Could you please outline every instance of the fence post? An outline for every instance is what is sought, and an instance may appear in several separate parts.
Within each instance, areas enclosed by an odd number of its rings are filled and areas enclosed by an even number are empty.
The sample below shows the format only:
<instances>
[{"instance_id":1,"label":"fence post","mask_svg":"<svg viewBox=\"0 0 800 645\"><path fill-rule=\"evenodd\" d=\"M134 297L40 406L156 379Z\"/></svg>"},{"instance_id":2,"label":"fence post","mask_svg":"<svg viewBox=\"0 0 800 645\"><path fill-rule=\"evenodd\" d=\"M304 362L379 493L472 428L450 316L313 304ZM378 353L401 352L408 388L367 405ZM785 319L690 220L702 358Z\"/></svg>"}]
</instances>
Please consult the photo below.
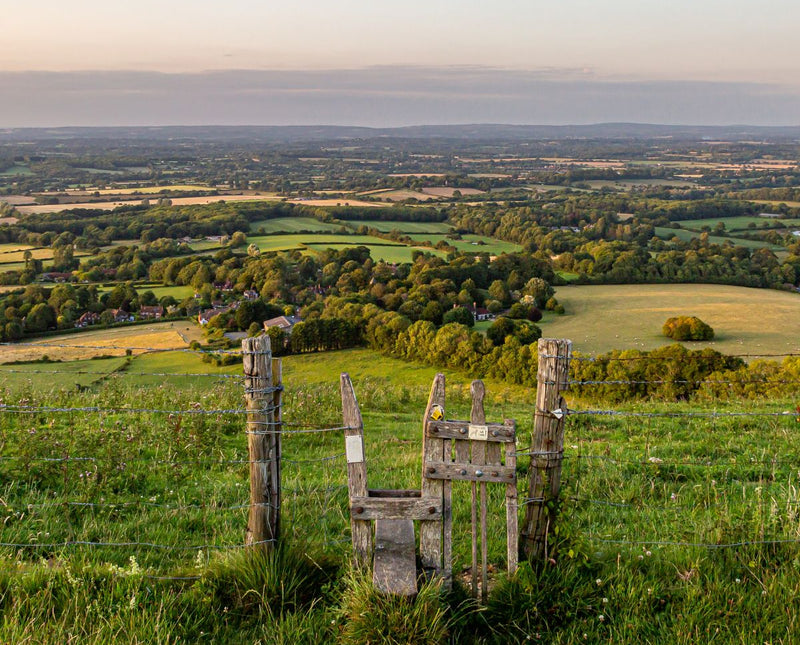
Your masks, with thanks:
<instances>
[{"instance_id":1,"label":"fence post","mask_svg":"<svg viewBox=\"0 0 800 645\"><path fill-rule=\"evenodd\" d=\"M564 441L564 415L559 411L566 410L566 405L560 393L568 387L569 366L572 344L570 340L540 339L538 343L538 365L536 403L531 451L529 494L526 506L526 515L520 535L524 555L530 559L539 559L546 556L548 535L554 528L559 495Z\"/></svg>"},{"instance_id":2,"label":"fence post","mask_svg":"<svg viewBox=\"0 0 800 645\"><path fill-rule=\"evenodd\" d=\"M250 481L250 507L245 542L248 546L259 545L272 549L279 536L280 492L280 427L274 422L281 417L275 415L276 392L273 388L273 367L270 340L267 335L244 339L242 343L246 407L248 414L247 429Z\"/></svg>"}]
</instances>

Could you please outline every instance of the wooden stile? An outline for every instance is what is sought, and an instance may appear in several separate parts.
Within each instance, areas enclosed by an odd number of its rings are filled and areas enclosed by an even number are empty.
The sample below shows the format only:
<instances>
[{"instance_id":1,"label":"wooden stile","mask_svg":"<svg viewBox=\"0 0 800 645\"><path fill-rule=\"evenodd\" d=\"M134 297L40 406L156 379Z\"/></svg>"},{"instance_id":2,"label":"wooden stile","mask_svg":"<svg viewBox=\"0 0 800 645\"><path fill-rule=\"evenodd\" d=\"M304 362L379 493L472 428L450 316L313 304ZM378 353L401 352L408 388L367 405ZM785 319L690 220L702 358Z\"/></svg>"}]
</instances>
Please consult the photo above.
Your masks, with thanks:
<instances>
[{"instance_id":1,"label":"wooden stile","mask_svg":"<svg viewBox=\"0 0 800 645\"><path fill-rule=\"evenodd\" d=\"M564 441L564 424L566 404L560 393L568 388L569 364L572 343L568 340L540 339L538 343L539 361L538 365L536 405L531 450L531 462L528 501L521 537L525 555L529 558L546 558L548 534L554 529L559 495Z\"/></svg>"},{"instance_id":2,"label":"wooden stile","mask_svg":"<svg viewBox=\"0 0 800 645\"><path fill-rule=\"evenodd\" d=\"M250 507L245 542L249 546L273 547L279 536L280 499L280 430L276 422L276 401L280 404L279 392L273 389L273 368L269 336L260 336L243 340L242 344L246 407L248 414L247 428L250 480ZM277 374L280 379L280 367Z\"/></svg>"},{"instance_id":3,"label":"wooden stile","mask_svg":"<svg viewBox=\"0 0 800 645\"><path fill-rule=\"evenodd\" d=\"M345 436L348 477L348 484L351 497L368 497L367 476L363 436L363 421L349 374L342 373L340 379L343 414L343 423ZM351 523L352 541L354 553L354 563L357 568L368 568L372 557L372 529L370 521L358 519L351 516Z\"/></svg>"},{"instance_id":4,"label":"wooden stile","mask_svg":"<svg viewBox=\"0 0 800 645\"><path fill-rule=\"evenodd\" d=\"M427 575L442 575L446 589L452 586L451 553L444 553L449 550L450 539L443 539L452 533L452 510L450 500L451 484L442 480L429 479L425 474L426 463L431 461L444 462L446 454L445 444L449 445L449 441L429 436L427 429L427 425L436 409L444 416L445 404L445 376L439 372L434 378L423 420L423 468L421 488L422 496L442 499L443 524L423 522L420 527L420 557L422 566ZM443 549L443 542L448 545L447 549Z\"/></svg>"}]
</instances>

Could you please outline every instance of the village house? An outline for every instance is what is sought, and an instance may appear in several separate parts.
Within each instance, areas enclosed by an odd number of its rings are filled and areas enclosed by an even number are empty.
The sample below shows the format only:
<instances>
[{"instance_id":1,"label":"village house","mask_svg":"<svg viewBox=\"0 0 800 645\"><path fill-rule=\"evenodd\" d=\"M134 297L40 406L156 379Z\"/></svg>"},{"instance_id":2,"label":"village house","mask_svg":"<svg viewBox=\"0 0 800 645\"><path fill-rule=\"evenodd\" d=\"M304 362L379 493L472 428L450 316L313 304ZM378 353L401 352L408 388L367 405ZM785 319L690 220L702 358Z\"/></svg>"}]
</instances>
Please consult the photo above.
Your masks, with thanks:
<instances>
[{"instance_id":1,"label":"village house","mask_svg":"<svg viewBox=\"0 0 800 645\"><path fill-rule=\"evenodd\" d=\"M254 301L258 299L259 298L259 294L257 291L253 290L247 290L243 292L243 296L244 300L249 301Z\"/></svg>"},{"instance_id":2,"label":"village house","mask_svg":"<svg viewBox=\"0 0 800 645\"><path fill-rule=\"evenodd\" d=\"M156 306L141 306L139 312L140 318L148 318L160 319L164 314L164 310L163 306L158 305Z\"/></svg>"},{"instance_id":3,"label":"village house","mask_svg":"<svg viewBox=\"0 0 800 645\"><path fill-rule=\"evenodd\" d=\"M134 316L128 312L121 308L117 309L112 309L110 310L114 318L114 322L118 323L123 322L130 322L134 321Z\"/></svg>"},{"instance_id":4,"label":"village house","mask_svg":"<svg viewBox=\"0 0 800 645\"><path fill-rule=\"evenodd\" d=\"M198 314L198 321L200 325L206 325L215 316L233 311L237 309L239 304L237 301L224 307L221 303L214 303L214 306L210 309L202 311Z\"/></svg>"},{"instance_id":5,"label":"village house","mask_svg":"<svg viewBox=\"0 0 800 645\"><path fill-rule=\"evenodd\" d=\"M77 322L75 324L75 328L84 328L90 325L95 324L99 322L100 318L99 314L92 312L86 312L81 315Z\"/></svg>"},{"instance_id":6,"label":"village house","mask_svg":"<svg viewBox=\"0 0 800 645\"><path fill-rule=\"evenodd\" d=\"M495 320L496 316L488 310L482 307L477 307L476 302L471 306L466 306L467 310L472 314L475 321Z\"/></svg>"},{"instance_id":7,"label":"village house","mask_svg":"<svg viewBox=\"0 0 800 645\"><path fill-rule=\"evenodd\" d=\"M297 323L301 322L301 318L294 316L280 316L268 320L263 323L264 330L267 331L271 328L275 327L280 329L287 334L291 334L292 329Z\"/></svg>"}]
</instances>

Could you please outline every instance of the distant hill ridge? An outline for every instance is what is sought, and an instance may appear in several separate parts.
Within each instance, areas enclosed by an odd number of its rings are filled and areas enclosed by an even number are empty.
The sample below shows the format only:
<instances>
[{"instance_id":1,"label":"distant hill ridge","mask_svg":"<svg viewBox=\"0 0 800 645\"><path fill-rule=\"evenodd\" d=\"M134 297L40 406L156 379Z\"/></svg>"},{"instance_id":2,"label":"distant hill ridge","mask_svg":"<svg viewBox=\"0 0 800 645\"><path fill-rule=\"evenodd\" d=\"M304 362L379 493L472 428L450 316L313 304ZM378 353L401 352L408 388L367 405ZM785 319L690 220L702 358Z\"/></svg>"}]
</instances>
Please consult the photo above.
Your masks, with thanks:
<instances>
[{"instance_id":1,"label":"distant hill ridge","mask_svg":"<svg viewBox=\"0 0 800 645\"><path fill-rule=\"evenodd\" d=\"M536 125L480 124L426 125L385 128L325 125L313 126L178 126L22 128L0 129L0 141L35 141L85 139L171 140L277 142L390 138L400 139L437 138L457 140L592 139L647 139L667 137L679 140L736 140L781 141L800 139L800 126L763 126L741 125L719 126L624 123L599 123L582 125Z\"/></svg>"}]
</instances>

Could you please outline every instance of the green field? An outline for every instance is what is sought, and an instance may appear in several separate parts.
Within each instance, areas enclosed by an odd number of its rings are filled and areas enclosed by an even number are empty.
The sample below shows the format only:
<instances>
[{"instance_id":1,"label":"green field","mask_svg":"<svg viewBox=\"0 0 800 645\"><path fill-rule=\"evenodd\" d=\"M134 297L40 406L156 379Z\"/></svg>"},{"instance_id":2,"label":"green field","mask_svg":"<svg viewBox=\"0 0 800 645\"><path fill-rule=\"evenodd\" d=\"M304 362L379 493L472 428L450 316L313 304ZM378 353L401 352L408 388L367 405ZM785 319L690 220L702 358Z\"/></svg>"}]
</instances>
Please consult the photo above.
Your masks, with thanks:
<instances>
[{"instance_id":1,"label":"green field","mask_svg":"<svg viewBox=\"0 0 800 645\"><path fill-rule=\"evenodd\" d=\"M715 341L687 343L692 348L708 347L730 354L800 352L800 295L772 290L713 285L678 285L633 285L569 286L558 287L556 296L566 309L567 315L554 317L542 325L545 337L572 338L575 350L588 353L605 352L614 349L651 349L674 342L661 335L661 328L667 318L681 315L698 316L716 331Z\"/></svg>"},{"instance_id":2,"label":"green field","mask_svg":"<svg viewBox=\"0 0 800 645\"><path fill-rule=\"evenodd\" d=\"M398 231L402 233L417 234L417 233L432 234L445 234L449 233L452 227L446 222L417 222L395 221L367 220L362 221L347 221L349 227L357 228L362 225L384 232Z\"/></svg>"},{"instance_id":3,"label":"green field","mask_svg":"<svg viewBox=\"0 0 800 645\"><path fill-rule=\"evenodd\" d=\"M443 240L460 251L467 253L486 253L497 255L504 253L511 253L521 251L522 247L517 244L484 236L469 234L463 234L461 240L455 240L449 239L442 235L417 233L408 236L413 240L421 242L428 241L435 245L438 241Z\"/></svg>"},{"instance_id":4,"label":"green field","mask_svg":"<svg viewBox=\"0 0 800 645\"><path fill-rule=\"evenodd\" d=\"M21 176L26 176L34 174L29 167L22 165L16 165L9 168L4 171L0 172L0 176L6 176L10 177Z\"/></svg>"},{"instance_id":5,"label":"green field","mask_svg":"<svg viewBox=\"0 0 800 645\"><path fill-rule=\"evenodd\" d=\"M707 226L713 230L719 222L723 223L727 231L745 231L760 230L763 224L766 223L772 226L777 223L787 227L800 226L800 220L788 218L786 219L777 219L752 216L742 216L740 217L718 218L713 218L694 220L681 220L675 222L684 228L699 231L703 226ZM749 228L750 223L755 224L755 229Z\"/></svg>"},{"instance_id":6,"label":"green field","mask_svg":"<svg viewBox=\"0 0 800 645\"><path fill-rule=\"evenodd\" d=\"M278 218L256 221L250 223L250 231L254 233L259 232L263 227L265 234L284 233L296 233L301 231L326 232L332 232L340 230L342 225L325 222L323 222L311 217L284 217Z\"/></svg>"},{"instance_id":7,"label":"green field","mask_svg":"<svg viewBox=\"0 0 800 645\"><path fill-rule=\"evenodd\" d=\"M412 257L415 250L444 257L443 252L423 247L413 247L402 245L378 245L362 244L369 248L372 259L376 261L383 261L389 263L408 263L412 262ZM340 250L353 247L353 244L306 244L304 247L313 252L320 252L330 248Z\"/></svg>"},{"instance_id":8,"label":"green field","mask_svg":"<svg viewBox=\"0 0 800 645\"><path fill-rule=\"evenodd\" d=\"M723 244L727 241L734 245L753 249L758 248L768 248L774 251L783 250L783 247L765 242L734 237L726 237L710 235L708 237L709 243L718 244ZM657 236L667 240L676 237L684 241L689 241L692 239L700 237L701 233L695 231L684 229L675 229L663 227L655 227L655 233Z\"/></svg>"},{"instance_id":9,"label":"green field","mask_svg":"<svg viewBox=\"0 0 800 645\"><path fill-rule=\"evenodd\" d=\"M696 188L698 184L695 182L682 179L658 178L651 179L632 179L608 180L590 180L585 182L594 189L601 189L605 187L616 188L624 190L640 187L665 186L671 186L681 188Z\"/></svg>"},{"instance_id":10,"label":"green field","mask_svg":"<svg viewBox=\"0 0 800 645\"><path fill-rule=\"evenodd\" d=\"M23 244L13 243L0 243L0 260L5 254L10 253L23 252L26 250L33 250L35 247Z\"/></svg>"},{"instance_id":11,"label":"green field","mask_svg":"<svg viewBox=\"0 0 800 645\"><path fill-rule=\"evenodd\" d=\"M151 284L132 284L140 295L147 291L152 291L157 298L165 296L171 296L180 301L195 294L195 289L188 285L173 285ZM99 293L111 292L116 285L107 284L98 288Z\"/></svg>"},{"instance_id":12,"label":"green field","mask_svg":"<svg viewBox=\"0 0 800 645\"><path fill-rule=\"evenodd\" d=\"M99 382L126 365L128 359L121 357L114 358L47 363L0 364L0 396L4 397L34 394L38 397L58 391L66 391L73 390L77 387L86 387Z\"/></svg>"},{"instance_id":13,"label":"green field","mask_svg":"<svg viewBox=\"0 0 800 645\"><path fill-rule=\"evenodd\" d=\"M239 365L215 369L194 354L166 353L135 356L128 367L68 395L61 390L79 383L75 371L109 372L126 358L0 368L53 371L4 394L3 404L86 408L26 414L3 410L3 519L0 542L29 546L0 548L0 586L4 594L0 641L10 643L125 643L166 642L338 644L373 642L483 645L526 642L562 643L791 643L800 626L796 595L800 587L797 504L798 477L795 414L777 417L659 418L662 414L782 411L795 402L638 404L623 408L652 417L574 416L567 417L559 520L545 562L524 566L511 581L504 577L504 487L488 486L488 554L492 567L489 605L479 609L461 591L452 597L425 590L416 601L387 601L347 574L350 549L342 431L284 434L282 453L282 536L289 552L273 560L253 560L241 549L247 517L248 471L241 382ZM284 358L284 419L287 431L341 425L338 373L349 371L363 412L370 487L420 487L421 416L435 369L386 358L366 349ZM517 418L519 495L526 496L534 393L524 388L487 383L487 418ZM470 557L470 486L453 484L453 532L456 581L463 584ZM469 418L469 376L447 372L447 418ZM565 392L570 410L592 407ZM374 636L352 635L355 624L374 631Z\"/></svg>"}]
</instances>

